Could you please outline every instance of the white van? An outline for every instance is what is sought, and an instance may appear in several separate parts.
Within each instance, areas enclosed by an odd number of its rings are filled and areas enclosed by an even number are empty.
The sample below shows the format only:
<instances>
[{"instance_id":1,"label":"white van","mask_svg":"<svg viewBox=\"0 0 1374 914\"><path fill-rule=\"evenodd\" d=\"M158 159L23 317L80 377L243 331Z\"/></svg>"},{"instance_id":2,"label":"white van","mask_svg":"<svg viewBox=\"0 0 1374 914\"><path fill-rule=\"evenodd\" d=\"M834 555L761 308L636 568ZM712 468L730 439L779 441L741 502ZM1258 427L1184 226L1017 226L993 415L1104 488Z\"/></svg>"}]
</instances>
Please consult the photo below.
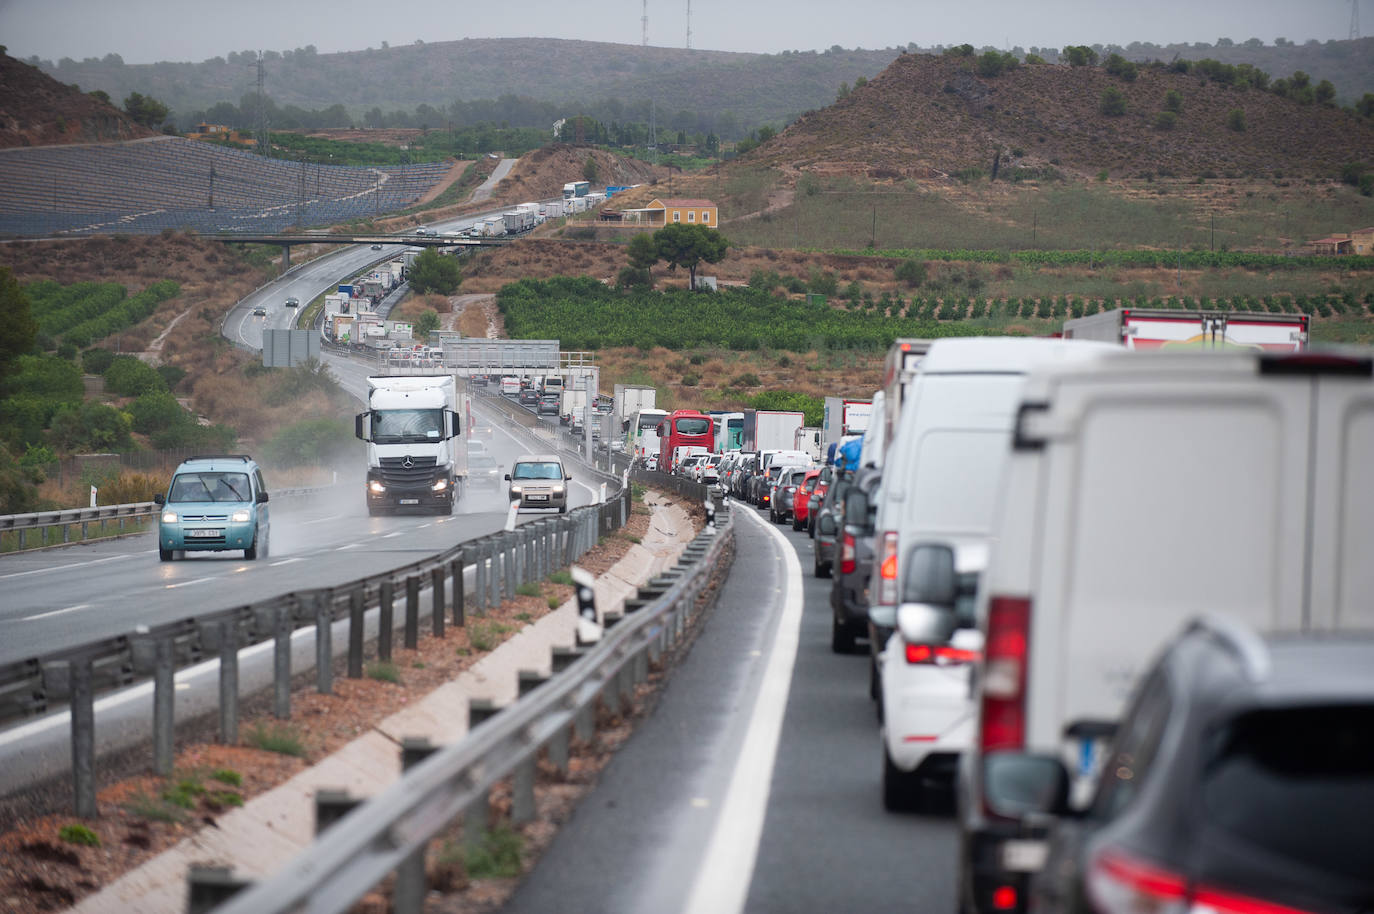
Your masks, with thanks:
<instances>
[{"instance_id":1,"label":"white van","mask_svg":"<svg viewBox=\"0 0 1374 914\"><path fill-rule=\"evenodd\" d=\"M1045 860L1044 823L1021 819L1047 754L1068 762L1079 798L1090 784L1138 676L1185 621L1203 614L1227 614L1264 631L1374 629L1374 488L1366 477L1374 461L1374 371L1370 356L1156 353L1118 352L1084 363L1033 370L1021 392L1013 441L993 525L994 541L976 611L985 639L977 736L959 765L957 793L961 831L960 908L969 912L1024 911L1029 877Z\"/></svg>"},{"instance_id":2,"label":"white van","mask_svg":"<svg viewBox=\"0 0 1374 914\"><path fill-rule=\"evenodd\" d=\"M764 451L765 455L763 467L765 470L774 465L779 465L808 467L813 464L812 456L807 452L802 450L777 450L773 451Z\"/></svg>"},{"instance_id":3,"label":"white van","mask_svg":"<svg viewBox=\"0 0 1374 914\"><path fill-rule=\"evenodd\" d=\"M876 517L875 556L871 593L874 607L895 616L902 561L918 535L926 539L985 538L989 532L996 489L1008 454L1016 405L1026 373L1034 365L1088 359L1120 348L1104 343L1035 338L974 337L941 339L932 343L922 362L919 375L910 384L893 437L885 456Z\"/></svg>"}]
</instances>

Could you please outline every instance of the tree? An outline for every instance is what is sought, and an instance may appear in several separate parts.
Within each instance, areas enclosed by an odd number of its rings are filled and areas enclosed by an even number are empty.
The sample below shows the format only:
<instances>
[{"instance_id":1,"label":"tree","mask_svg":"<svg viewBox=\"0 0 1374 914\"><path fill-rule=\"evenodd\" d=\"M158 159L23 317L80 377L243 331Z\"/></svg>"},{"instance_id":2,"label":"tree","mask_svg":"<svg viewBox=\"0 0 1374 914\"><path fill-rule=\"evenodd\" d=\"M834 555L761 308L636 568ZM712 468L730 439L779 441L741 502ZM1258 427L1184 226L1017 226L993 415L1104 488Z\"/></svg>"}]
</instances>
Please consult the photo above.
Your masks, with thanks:
<instances>
[{"instance_id":1,"label":"tree","mask_svg":"<svg viewBox=\"0 0 1374 914\"><path fill-rule=\"evenodd\" d=\"M1229 128L1236 132L1244 132L1246 129L1246 121L1244 111L1239 108L1233 108L1227 113L1226 123Z\"/></svg>"},{"instance_id":2,"label":"tree","mask_svg":"<svg viewBox=\"0 0 1374 914\"><path fill-rule=\"evenodd\" d=\"M18 358L33 351L38 331L38 325L32 314L29 300L13 277L9 267L0 267L0 326L4 326L5 332L0 334L0 393L4 393L4 381L16 368Z\"/></svg>"},{"instance_id":3,"label":"tree","mask_svg":"<svg viewBox=\"0 0 1374 914\"><path fill-rule=\"evenodd\" d=\"M1110 85L1102 94L1100 104L1100 109L1103 114L1112 117L1124 115L1126 108L1126 98L1120 89Z\"/></svg>"},{"instance_id":4,"label":"tree","mask_svg":"<svg viewBox=\"0 0 1374 914\"><path fill-rule=\"evenodd\" d=\"M458 288L462 279L457 262L453 257L439 254L434 248L428 248L417 256L412 265L408 281L412 290L419 294L436 293L446 295L453 294Z\"/></svg>"},{"instance_id":5,"label":"tree","mask_svg":"<svg viewBox=\"0 0 1374 914\"><path fill-rule=\"evenodd\" d=\"M583 165L582 173L583 179L593 184L599 184L599 169L595 159L590 153Z\"/></svg>"},{"instance_id":6,"label":"tree","mask_svg":"<svg viewBox=\"0 0 1374 914\"><path fill-rule=\"evenodd\" d=\"M622 270L617 279L621 286L641 286L652 287L653 282L651 269L661 260L655 236L641 233L632 238L627 247L628 266Z\"/></svg>"},{"instance_id":7,"label":"tree","mask_svg":"<svg viewBox=\"0 0 1374 914\"><path fill-rule=\"evenodd\" d=\"M150 96L145 96L137 92L132 92L124 101L124 111L132 120L146 127L153 128L157 126L167 119L169 112L168 106Z\"/></svg>"},{"instance_id":8,"label":"tree","mask_svg":"<svg viewBox=\"0 0 1374 914\"><path fill-rule=\"evenodd\" d=\"M1097 53L1091 46L1066 46L1062 54L1072 67L1094 66L1099 58Z\"/></svg>"},{"instance_id":9,"label":"tree","mask_svg":"<svg viewBox=\"0 0 1374 914\"><path fill-rule=\"evenodd\" d=\"M1335 86L1328 80L1324 79L1315 87L1315 96L1316 100L1319 104L1328 105L1333 104L1336 93Z\"/></svg>"},{"instance_id":10,"label":"tree","mask_svg":"<svg viewBox=\"0 0 1374 914\"><path fill-rule=\"evenodd\" d=\"M425 309L416 320L414 325L414 329L417 335L423 339L429 339L431 333L438 329L440 323L438 313L433 309Z\"/></svg>"},{"instance_id":11,"label":"tree","mask_svg":"<svg viewBox=\"0 0 1374 914\"><path fill-rule=\"evenodd\" d=\"M687 267L690 274L690 288L696 289L696 269L702 262L717 263L725 256L729 246L728 240L716 230L699 224L672 223L654 233L653 238L658 258L666 262L672 271L679 266Z\"/></svg>"},{"instance_id":12,"label":"tree","mask_svg":"<svg viewBox=\"0 0 1374 914\"><path fill-rule=\"evenodd\" d=\"M1178 115L1182 110L1183 98L1180 92L1171 88L1165 93L1164 104L1164 110Z\"/></svg>"}]
</instances>

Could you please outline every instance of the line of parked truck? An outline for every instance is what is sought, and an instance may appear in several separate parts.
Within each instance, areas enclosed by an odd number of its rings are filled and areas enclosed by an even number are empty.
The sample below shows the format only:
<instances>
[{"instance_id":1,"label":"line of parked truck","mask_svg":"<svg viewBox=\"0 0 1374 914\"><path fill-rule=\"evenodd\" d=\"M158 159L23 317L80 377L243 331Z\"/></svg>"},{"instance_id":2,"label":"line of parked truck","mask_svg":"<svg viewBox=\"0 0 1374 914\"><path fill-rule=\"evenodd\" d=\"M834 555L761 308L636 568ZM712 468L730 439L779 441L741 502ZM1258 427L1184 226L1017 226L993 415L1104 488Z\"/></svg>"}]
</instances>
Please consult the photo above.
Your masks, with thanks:
<instances>
[{"instance_id":1,"label":"line of parked truck","mask_svg":"<svg viewBox=\"0 0 1374 914\"><path fill-rule=\"evenodd\" d=\"M865 652L880 729L882 800L890 810L913 810L954 797L961 839L957 867L959 910L968 912L1193 910L1314 912L1363 910L1374 895L1367 812L1374 783L1374 566L1366 558L1374 531L1374 491L1362 479L1374 453L1374 356L1369 352L1309 352L1307 316L1120 309L1066 323L1060 339L964 338L895 341L871 402L827 402L822 460L799 448L762 448L721 419L718 440L678 465L812 534L814 575L831 578L831 646L836 653ZM678 461L677 449L661 442L659 454Z\"/></svg>"}]
</instances>

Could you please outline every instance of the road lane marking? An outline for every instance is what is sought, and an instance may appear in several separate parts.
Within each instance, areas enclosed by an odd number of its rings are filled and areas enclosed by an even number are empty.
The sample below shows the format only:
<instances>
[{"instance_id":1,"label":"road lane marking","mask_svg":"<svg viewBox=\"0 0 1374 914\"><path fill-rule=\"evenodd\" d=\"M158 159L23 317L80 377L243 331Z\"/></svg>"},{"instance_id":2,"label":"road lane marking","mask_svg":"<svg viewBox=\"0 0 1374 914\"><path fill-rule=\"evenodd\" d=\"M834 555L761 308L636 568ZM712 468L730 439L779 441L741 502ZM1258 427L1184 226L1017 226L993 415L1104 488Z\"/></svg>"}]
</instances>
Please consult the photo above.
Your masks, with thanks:
<instances>
[{"instance_id":1,"label":"road lane marking","mask_svg":"<svg viewBox=\"0 0 1374 914\"><path fill-rule=\"evenodd\" d=\"M29 621L41 619L90 608L94 604L86 603L76 605L61 609L46 612L30 616L22 617L22 620Z\"/></svg>"},{"instance_id":2,"label":"road lane marking","mask_svg":"<svg viewBox=\"0 0 1374 914\"><path fill-rule=\"evenodd\" d=\"M302 561L304 560L299 557L294 557L271 563L269 567L276 567Z\"/></svg>"},{"instance_id":3,"label":"road lane marking","mask_svg":"<svg viewBox=\"0 0 1374 914\"><path fill-rule=\"evenodd\" d=\"M301 522L299 525L304 526L336 520L344 517L344 515L332 515L308 521Z\"/></svg>"},{"instance_id":4,"label":"road lane marking","mask_svg":"<svg viewBox=\"0 0 1374 914\"><path fill-rule=\"evenodd\" d=\"M784 535L771 524L766 525L750 511L738 512L766 531L778 542L784 558L786 590L783 609L735 767L705 854L700 865L685 910L686 914L733 914L743 911L747 900L766 812L775 762L798 646L803 607L800 564L795 551Z\"/></svg>"},{"instance_id":5,"label":"road lane marking","mask_svg":"<svg viewBox=\"0 0 1374 914\"><path fill-rule=\"evenodd\" d=\"M357 543L351 543L342 546L336 547L336 551L343 551L358 548L363 544Z\"/></svg>"},{"instance_id":6,"label":"road lane marking","mask_svg":"<svg viewBox=\"0 0 1374 914\"><path fill-rule=\"evenodd\" d=\"M54 571L65 571L75 568L90 566L118 560L132 558L132 555L118 555L104 558L69 564L0 575L0 579L4 579Z\"/></svg>"},{"instance_id":7,"label":"road lane marking","mask_svg":"<svg viewBox=\"0 0 1374 914\"><path fill-rule=\"evenodd\" d=\"M204 577L206 578L195 579L188 581L172 584L165 585L165 589L175 589L183 587L196 585L202 583L208 582L217 579L214 577Z\"/></svg>"},{"instance_id":8,"label":"road lane marking","mask_svg":"<svg viewBox=\"0 0 1374 914\"><path fill-rule=\"evenodd\" d=\"M392 538L397 537L403 535L406 531L397 531L384 535L379 538Z\"/></svg>"}]
</instances>

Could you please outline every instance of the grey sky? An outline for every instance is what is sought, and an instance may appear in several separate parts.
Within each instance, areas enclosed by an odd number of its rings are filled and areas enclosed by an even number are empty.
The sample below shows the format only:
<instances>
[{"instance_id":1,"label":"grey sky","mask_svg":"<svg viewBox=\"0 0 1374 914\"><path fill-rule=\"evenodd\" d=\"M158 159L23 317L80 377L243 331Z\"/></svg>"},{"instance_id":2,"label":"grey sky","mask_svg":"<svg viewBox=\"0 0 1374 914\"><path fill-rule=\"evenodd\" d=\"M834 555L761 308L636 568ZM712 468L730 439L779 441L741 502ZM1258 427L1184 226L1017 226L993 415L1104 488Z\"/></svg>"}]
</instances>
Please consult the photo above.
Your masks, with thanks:
<instances>
[{"instance_id":1,"label":"grey sky","mask_svg":"<svg viewBox=\"0 0 1374 914\"><path fill-rule=\"evenodd\" d=\"M555 37L639 44L644 0L527 0L498 3L462 3L455 0L415 0L386 4L356 0L0 0L0 40L14 57L77 58L119 53L127 63L200 60L244 49L283 50L313 44L320 53L429 41L498 37ZM1351 0L1206 0L1099 0L960 0L690 0L693 48L761 52L822 49L838 44L846 48L969 43L1005 47L1152 41L1160 44L1258 37L1268 45L1278 36L1298 42L1349 37ZM648 0L650 45L680 47L685 45L687 0ZM1366 5L1364 34L1374 33L1372 0L1355 0Z\"/></svg>"}]
</instances>

